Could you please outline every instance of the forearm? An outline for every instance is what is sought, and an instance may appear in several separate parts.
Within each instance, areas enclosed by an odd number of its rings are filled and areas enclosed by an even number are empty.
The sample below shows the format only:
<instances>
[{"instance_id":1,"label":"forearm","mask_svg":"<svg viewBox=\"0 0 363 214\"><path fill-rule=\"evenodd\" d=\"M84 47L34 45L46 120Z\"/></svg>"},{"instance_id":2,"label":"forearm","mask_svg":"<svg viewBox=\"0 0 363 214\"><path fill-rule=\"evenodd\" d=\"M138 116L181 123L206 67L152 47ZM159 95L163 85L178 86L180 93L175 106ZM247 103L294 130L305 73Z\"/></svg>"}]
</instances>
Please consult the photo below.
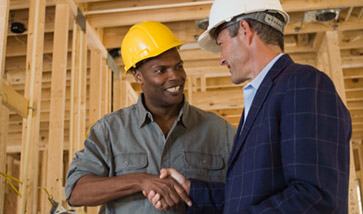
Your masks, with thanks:
<instances>
[{"instance_id":1,"label":"forearm","mask_svg":"<svg viewBox=\"0 0 363 214\"><path fill-rule=\"evenodd\" d=\"M69 199L69 204L76 206L93 206L103 204L118 198L133 194L141 191L140 185L142 178L145 174L141 173L135 174L129 174L116 177L101 177L93 175L87 175L81 178L76 184Z\"/></svg>"}]
</instances>

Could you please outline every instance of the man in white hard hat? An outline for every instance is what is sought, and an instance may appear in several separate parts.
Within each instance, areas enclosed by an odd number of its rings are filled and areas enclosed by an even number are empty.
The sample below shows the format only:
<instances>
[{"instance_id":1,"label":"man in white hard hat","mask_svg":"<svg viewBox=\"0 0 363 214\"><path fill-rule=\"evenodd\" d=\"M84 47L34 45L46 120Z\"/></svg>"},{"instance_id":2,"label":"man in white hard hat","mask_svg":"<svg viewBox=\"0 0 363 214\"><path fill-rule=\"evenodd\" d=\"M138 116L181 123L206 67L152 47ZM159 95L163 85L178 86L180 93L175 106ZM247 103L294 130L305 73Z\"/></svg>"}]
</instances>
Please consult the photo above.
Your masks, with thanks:
<instances>
[{"instance_id":1,"label":"man in white hard hat","mask_svg":"<svg viewBox=\"0 0 363 214\"><path fill-rule=\"evenodd\" d=\"M76 153L69 170L65 187L67 200L71 205L84 206L104 205L106 213L120 213L151 214L166 213L156 209L143 195L142 191L148 192L152 190L158 191L169 208L174 208L167 213L178 214L185 213L185 205L176 206L182 199L187 200L188 195L178 195L183 188L172 178L165 180L159 178L159 170L164 167L174 167L190 178L212 181L224 181L225 177L228 156L231 149L235 132L235 128L225 120L212 113L203 111L189 104L185 99L183 92L186 76L178 50L182 43L165 25L154 21L149 21L135 24L124 37L121 47L121 53L125 66L125 70L133 73L135 80L141 87L143 92L139 98L137 103L104 116L91 127L88 137L84 144L84 149ZM180 188L175 191L175 186Z\"/></svg>"},{"instance_id":2,"label":"man in white hard hat","mask_svg":"<svg viewBox=\"0 0 363 214\"><path fill-rule=\"evenodd\" d=\"M231 82L238 84L251 80L243 89L245 106L228 163L226 183L205 182L197 179L187 179L173 169L163 169L161 178L170 174L183 185L193 201L193 206L188 209L189 213L307 213L348 213L349 150L349 143L351 135L351 119L348 111L335 89L334 85L327 75L310 66L295 64L287 54L283 54L283 31L290 18L282 9L279 0L215 0L211 9L208 29L199 37L199 44L205 51L220 52L220 64L227 66L231 73ZM160 210L164 204L158 201L159 195L149 194L149 198Z\"/></svg>"}]
</instances>

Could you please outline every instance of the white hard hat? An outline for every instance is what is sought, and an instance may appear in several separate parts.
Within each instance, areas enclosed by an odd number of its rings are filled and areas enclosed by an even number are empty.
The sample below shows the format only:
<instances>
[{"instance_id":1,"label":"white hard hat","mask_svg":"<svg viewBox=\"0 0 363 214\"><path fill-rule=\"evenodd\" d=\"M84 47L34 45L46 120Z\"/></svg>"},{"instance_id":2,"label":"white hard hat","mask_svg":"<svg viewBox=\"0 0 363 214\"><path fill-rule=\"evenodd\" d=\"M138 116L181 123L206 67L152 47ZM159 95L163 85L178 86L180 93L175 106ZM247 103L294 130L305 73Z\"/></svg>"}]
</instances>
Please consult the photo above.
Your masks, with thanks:
<instances>
[{"instance_id":1,"label":"white hard hat","mask_svg":"<svg viewBox=\"0 0 363 214\"><path fill-rule=\"evenodd\" d=\"M211 35L211 31L221 25L227 22L230 22L234 18L246 14L247 16L242 16L245 18L250 18L255 19L273 27L283 33L283 28L289 21L289 15L283 10L279 0L215 0L212 5L209 17L209 25L207 30L199 37L198 42L200 47L204 50L215 53L220 53L220 47L216 43L215 39ZM283 23L275 18L270 16L266 18L264 13L263 13L262 17L258 15L256 16L249 16L247 14L255 13L260 12L267 12L275 12L280 13L284 17L285 23ZM264 19L271 19L267 21ZM282 23L275 23L280 22Z\"/></svg>"}]
</instances>

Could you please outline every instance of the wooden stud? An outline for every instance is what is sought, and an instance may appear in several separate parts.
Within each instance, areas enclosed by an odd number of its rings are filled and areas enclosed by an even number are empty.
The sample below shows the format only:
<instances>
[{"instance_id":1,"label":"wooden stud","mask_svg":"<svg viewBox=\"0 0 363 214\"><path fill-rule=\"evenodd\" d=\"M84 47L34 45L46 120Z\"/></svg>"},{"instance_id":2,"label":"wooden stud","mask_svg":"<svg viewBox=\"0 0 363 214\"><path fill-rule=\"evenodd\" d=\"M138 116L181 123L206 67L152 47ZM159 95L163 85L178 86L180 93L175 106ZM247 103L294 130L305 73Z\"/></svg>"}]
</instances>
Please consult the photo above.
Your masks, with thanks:
<instances>
[{"instance_id":1,"label":"wooden stud","mask_svg":"<svg viewBox=\"0 0 363 214\"><path fill-rule=\"evenodd\" d=\"M101 96L101 116L105 115L107 113L108 105L107 100L108 100L107 96L108 92L107 93L108 87L108 81L107 79L108 75L107 68L106 59L102 59L102 79Z\"/></svg>"},{"instance_id":2,"label":"wooden stud","mask_svg":"<svg viewBox=\"0 0 363 214\"><path fill-rule=\"evenodd\" d=\"M80 76L82 54L81 43L81 36L83 35L79 26L78 27L75 22L73 26L72 47L72 54L71 77L70 100L70 122L69 137L70 135L69 144L69 156L70 160L72 160L76 151L78 150L78 143L80 139L79 133L80 109L80 92L79 81L81 81Z\"/></svg>"},{"instance_id":3,"label":"wooden stud","mask_svg":"<svg viewBox=\"0 0 363 214\"><path fill-rule=\"evenodd\" d=\"M121 103L121 95L122 91L121 82L122 81L121 78L117 78L116 75L113 75L113 107L113 111L116 111L121 108L122 104Z\"/></svg>"},{"instance_id":4,"label":"wooden stud","mask_svg":"<svg viewBox=\"0 0 363 214\"><path fill-rule=\"evenodd\" d=\"M46 150L44 150L40 152L40 157L41 163L39 171L40 171L40 185L41 189L40 194L40 213L48 213L49 211L50 210L46 210L47 206L47 204L49 204L48 196L44 190L42 189L46 187L47 175L47 170L48 166L47 162L48 156L48 151Z\"/></svg>"},{"instance_id":5,"label":"wooden stud","mask_svg":"<svg viewBox=\"0 0 363 214\"><path fill-rule=\"evenodd\" d=\"M206 76L205 75L201 75L200 77L201 85L201 91L204 92L206 91Z\"/></svg>"},{"instance_id":6,"label":"wooden stud","mask_svg":"<svg viewBox=\"0 0 363 214\"><path fill-rule=\"evenodd\" d=\"M363 7L361 7L360 11L357 17L360 18L362 17L363 13Z\"/></svg>"},{"instance_id":7,"label":"wooden stud","mask_svg":"<svg viewBox=\"0 0 363 214\"><path fill-rule=\"evenodd\" d=\"M101 116L101 106L102 102L101 101L102 71L102 57L100 51L95 50L91 50L91 55L90 82L90 91L89 118L89 126L90 126L96 122Z\"/></svg>"},{"instance_id":8,"label":"wooden stud","mask_svg":"<svg viewBox=\"0 0 363 214\"><path fill-rule=\"evenodd\" d=\"M188 75L187 85L188 91L188 101L192 106L193 104L193 91L192 76L190 75Z\"/></svg>"},{"instance_id":9,"label":"wooden stud","mask_svg":"<svg viewBox=\"0 0 363 214\"><path fill-rule=\"evenodd\" d=\"M24 182L21 186L20 191L22 195L22 198L18 200L18 208L17 212L20 214L27 213L36 213L37 211L38 174L39 142L39 129L40 119L41 99L42 77L43 53L44 34L45 12L45 0L30 0L29 16L27 53L26 64L26 76L24 96L29 99L29 108L27 118L23 120L22 149L20 172L20 180Z\"/></svg>"},{"instance_id":10,"label":"wooden stud","mask_svg":"<svg viewBox=\"0 0 363 214\"><path fill-rule=\"evenodd\" d=\"M350 17L354 7L350 7L344 21L347 22L348 21Z\"/></svg>"},{"instance_id":11,"label":"wooden stud","mask_svg":"<svg viewBox=\"0 0 363 214\"><path fill-rule=\"evenodd\" d=\"M63 177L63 161L64 127L65 101L65 91L67 60L68 29L69 23L69 16L70 10L68 4L56 4L55 26L53 55L52 70L52 79L50 109L49 132L48 155L47 184L47 188L49 192L53 196L55 200L60 201L63 195L61 191L64 191L62 187ZM50 210L50 205L48 205L46 210Z\"/></svg>"},{"instance_id":12,"label":"wooden stud","mask_svg":"<svg viewBox=\"0 0 363 214\"><path fill-rule=\"evenodd\" d=\"M107 86L108 84L107 93L107 102L108 104L107 109L107 113L111 113L111 108L112 96L111 98L113 88L112 87L112 73L111 69L107 66L107 83L108 81Z\"/></svg>"},{"instance_id":13,"label":"wooden stud","mask_svg":"<svg viewBox=\"0 0 363 214\"><path fill-rule=\"evenodd\" d=\"M9 110L4 106L0 105L0 172L6 172L6 150L8 133L9 117ZM5 192L5 188L6 182L5 184L5 180L1 175L0 180L0 213L3 213L4 211Z\"/></svg>"},{"instance_id":14,"label":"wooden stud","mask_svg":"<svg viewBox=\"0 0 363 214\"><path fill-rule=\"evenodd\" d=\"M122 74L121 79L121 107L126 107L127 105L127 82L129 81L125 80L128 78L128 74L124 74L126 73Z\"/></svg>"},{"instance_id":15,"label":"wooden stud","mask_svg":"<svg viewBox=\"0 0 363 214\"><path fill-rule=\"evenodd\" d=\"M5 63L5 57L7 40L8 18L9 16L10 0L5 0L0 3L0 97L3 97L3 87L2 87L4 75ZM4 106L0 104L0 172L5 172L6 168L6 152L8 132L9 118L9 110ZM5 180L1 175L0 180L0 213L4 213L5 189Z\"/></svg>"},{"instance_id":16,"label":"wooden stud","mask_svg":"<svg viewBox=\"0 0 363 214\"><path fill-rule=\"evenodd\" d=\"M83 149L84 145L83 143L86 137L85 135L86 133L86 108L87 78L87 44L86 35L83 31L82 34L82 45L81 49L82 53L81 55L82 57L80 71L79 79L80 79L79 85L80 89L80 103L79 108L80 106L79 115L80 113L79 120L79 133L80 139L78 142L78 150L79 150Z\"/></svg>"}]
</instances>

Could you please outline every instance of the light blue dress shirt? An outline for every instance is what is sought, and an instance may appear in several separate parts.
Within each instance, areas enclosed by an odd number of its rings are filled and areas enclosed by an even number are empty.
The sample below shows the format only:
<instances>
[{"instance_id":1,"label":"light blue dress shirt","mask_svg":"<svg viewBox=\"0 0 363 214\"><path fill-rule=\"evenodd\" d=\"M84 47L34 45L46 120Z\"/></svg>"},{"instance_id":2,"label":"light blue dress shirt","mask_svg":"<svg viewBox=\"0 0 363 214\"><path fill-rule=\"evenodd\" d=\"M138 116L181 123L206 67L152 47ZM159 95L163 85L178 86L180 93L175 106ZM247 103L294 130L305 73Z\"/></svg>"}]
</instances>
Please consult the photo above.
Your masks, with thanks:
<instances>
[{"instance_id":1,"label":"light blue dress shirt","mask_svg":"<svg viewBox=\"0 0 363 214\"><path fill-rule=\"evenodd\" d=\"M273 65L283 54L284 53L280 53L266 65L260 73L249 83L243 88L244 102L245 107L244 108L244 120L246 120L248 113L255 95L259 87L266 75Z\"/></svg>"}]
</instances>

